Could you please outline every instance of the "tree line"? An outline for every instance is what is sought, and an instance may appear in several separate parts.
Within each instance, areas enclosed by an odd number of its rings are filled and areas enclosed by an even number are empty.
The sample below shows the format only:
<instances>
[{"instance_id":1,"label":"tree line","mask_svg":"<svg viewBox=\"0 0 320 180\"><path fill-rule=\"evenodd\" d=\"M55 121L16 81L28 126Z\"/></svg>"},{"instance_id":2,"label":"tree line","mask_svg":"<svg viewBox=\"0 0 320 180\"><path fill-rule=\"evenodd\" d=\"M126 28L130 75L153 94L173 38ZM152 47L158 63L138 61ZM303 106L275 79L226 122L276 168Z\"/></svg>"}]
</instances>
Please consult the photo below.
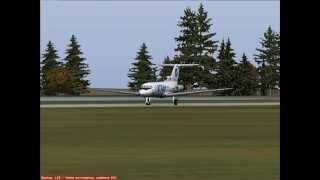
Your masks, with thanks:
<instances>
[{"instance_id":1,"label":"tree line","mask_svg":"<svg viewBox=\"0 0 320 180\"><path fill-rule=\"evenodd\" d=\"M235 58L236 56L230 38L219 41L215 39L216 34L212 30L212 19L208 17L208 13L202 4L195 11L190 8L186 8L177 25L180 29L180 34L175 39L178 46L174 49L175 53L174 57L166 56L162 63L180 64L187 63L201 64L200 66L187 68L180 72L179 83L189 90L196 86L211 88L233 88L233 90L222 92L221 95L253 95L259 88L262 95L266 95L269 89L280 88L280 33L275 31L269 26L260 41L260 47L256 49L256 54L254 54L254 60L257 64L257 67L250 62L244 52L238 62ZM151 61L152 57L148 52L146 44L144 42L138 51L134 62L129 70L128 76L130 80L127 86L131 89L136 90L145 82L160 80L165 80L167 76L171 73L171 67L163 67L159 73L159 79L157 75L158 70Z\"/></svg>"},{"instance_id":2,"label":"tree line","mask_svg":"<svg viewBox=\"0 0 320 180\"><path fill-rule=\"evenodd\" d=\"M70 42L65 52L66 56L61 60L56 50L53 43L49 41L45 50L42 56L40 70L40 90L41 94L46 95L55 95L62 94L75 95L79 95L82 93L88 92L88 87L91 83L86 78L90 72L88 65L85 62L86 58L82 57L83 53L80 48L80 46L75 35L72 35Z\"/></svg>"},{"instance_id":3,"label":"tree line","mask_svg":"<svg viewBox=\"0 0 320 180\"><path fill-rule=\"evenodd\" d=\"M177 46L174 50L176 54L172 57L168 56L164 58L163 63L170 64L181 64L188 63L201 64L197 67L184 68L180 73L179 82L187 91L197 86L211 88L221 88L232 87L232 91L221 92L221 95L252 95L259 89L262 95L266 95L269 89L280 88L280 33L276 32L269 26L260 41L260 47L256 49L256 54L253 55L256 66L248 59L244 52L238 61L229 37L220 41L215 38L216 33L212 31L212 21L202 3L195 11L188 7L184 11L177 24L180 29L180 33L175 39ZM70 42L65 51L66 56L61 60L53 43L49 41L41 60L40 73L40 92L45 95L56 95L60 94L79 95L88 91L88 87L91 83L86 78L90 72L76 37L72 35ZM171 67L164 67L159 70L152 62L152 57L148 52L146 44L143 43L137 53L137 55L128 74L129 80L128 87L133 90L138 90L144 82L165 80L170 75L171 71Z\"/></svg>"}]
</instances>

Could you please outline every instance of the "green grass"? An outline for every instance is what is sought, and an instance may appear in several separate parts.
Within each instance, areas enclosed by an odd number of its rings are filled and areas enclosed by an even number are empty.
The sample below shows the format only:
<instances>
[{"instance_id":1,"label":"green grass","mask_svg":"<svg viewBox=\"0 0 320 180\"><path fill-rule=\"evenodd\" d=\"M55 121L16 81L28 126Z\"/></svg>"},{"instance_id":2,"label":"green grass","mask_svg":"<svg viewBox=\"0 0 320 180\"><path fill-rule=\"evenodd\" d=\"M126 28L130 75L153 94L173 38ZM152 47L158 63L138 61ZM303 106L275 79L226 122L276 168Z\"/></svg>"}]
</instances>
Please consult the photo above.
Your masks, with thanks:
<instances>
[{"instance_id":1,"label":"green grass","mask_svg":"<svg viewBox=\"0 0 320 180\"><path fill-rule=\"evenodd\" d=\"M279 148L279 106L257 107L153 107L145 108L141 107L127 108L107 108L41 109L41 175L113 175L118 176L121 180L160 179L188 179L249 180L262 180L279 179Z\"/></svg>"}]
</instances>

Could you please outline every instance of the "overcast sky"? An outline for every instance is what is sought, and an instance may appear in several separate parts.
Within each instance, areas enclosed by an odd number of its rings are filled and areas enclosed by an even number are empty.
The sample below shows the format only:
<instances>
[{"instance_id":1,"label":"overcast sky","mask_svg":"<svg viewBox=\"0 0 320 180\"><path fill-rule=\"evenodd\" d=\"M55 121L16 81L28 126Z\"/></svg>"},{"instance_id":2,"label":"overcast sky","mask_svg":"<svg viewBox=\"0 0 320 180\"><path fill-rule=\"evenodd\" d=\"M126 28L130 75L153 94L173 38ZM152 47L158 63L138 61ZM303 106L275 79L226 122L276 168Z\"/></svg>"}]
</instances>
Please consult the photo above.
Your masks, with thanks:
<instances>
[{"instance_id":1,"label":"overcast sky","mask_svg":"<svg viewBox=\"0 0 320 180\"><path fill-rule=\"evenodd\" d=\"M153 63L160 64L166 56L173 57L176 44L174 39L179 33L179 29L177 25L179 17L183 15L183 11L187 6L196 9L201 1L153 1L149 2L145 1L122 1L118 2L114 1L43 1L41 3L41 53L43 53L45 47L49 40L53 41L60 57L65 57L65 50L72 34L76 35L89 65L91 72L88 78L91 83L91 87L103 87L122 88L127 86L128 80L127 75L130 65L134 60L137 51L143 42L145 42L153 59ZM269 25L278 32L280 31L280 1L202 1L209 16L212 20L213 25L211 30L216 33L215 40L220 40L230 37L232 46L235 50L238 62L243 52L253 61L252 56L255 52L255 48L259 47L259 40Z\"/></svg>"}]
</instances>

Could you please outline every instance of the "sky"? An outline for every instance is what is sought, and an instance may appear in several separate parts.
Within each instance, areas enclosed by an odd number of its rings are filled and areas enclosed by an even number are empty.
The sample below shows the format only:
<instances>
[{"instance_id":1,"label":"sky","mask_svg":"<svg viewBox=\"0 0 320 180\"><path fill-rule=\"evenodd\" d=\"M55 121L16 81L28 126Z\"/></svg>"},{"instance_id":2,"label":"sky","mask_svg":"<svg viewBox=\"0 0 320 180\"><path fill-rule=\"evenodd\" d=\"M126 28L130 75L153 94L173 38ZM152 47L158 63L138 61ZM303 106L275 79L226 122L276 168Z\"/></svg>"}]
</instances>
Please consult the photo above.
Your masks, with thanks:
<instances>
[{"instance_id":1,"label":"sky","mask_svg":"<svg viewBox=\"0 0 320 180\"><path fill-rule=\"evenodd\" d=\"M260 47L259 41L269 26L275 31L280 32L280 1L118 1L49 1L41 0L41 54L43 53L49 40L53 42L61 58L65 58L65 50L70 41L72 33L77 37L91 72L87 78L91 83L90 87L99 88L125 88L129 80L127 77L128 70L131 66L142 43L145 42L152 57L152 62L160 65L166 56L173 57L175 54L174 49L177 45L174 38L179 35L179 28L177 24L186 6L196 10L201 2L207 11L212 23L211 31L216 33L214 40L220 41L229 37L236 54L236 60L239 61L243 52L254 63L252 55L256 53L255 49Z\"/></svg>"}]
</instances>

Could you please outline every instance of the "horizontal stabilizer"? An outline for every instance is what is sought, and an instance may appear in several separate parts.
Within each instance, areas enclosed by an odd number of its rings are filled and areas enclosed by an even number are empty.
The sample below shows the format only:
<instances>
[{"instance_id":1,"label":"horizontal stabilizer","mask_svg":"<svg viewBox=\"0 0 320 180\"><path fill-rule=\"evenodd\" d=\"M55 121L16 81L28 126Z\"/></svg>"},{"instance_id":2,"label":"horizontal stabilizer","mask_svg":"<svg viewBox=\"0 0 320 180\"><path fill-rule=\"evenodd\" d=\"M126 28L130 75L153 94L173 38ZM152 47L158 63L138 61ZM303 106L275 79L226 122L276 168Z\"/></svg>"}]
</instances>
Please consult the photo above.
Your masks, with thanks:
<instances>
[{"instance_id":1,"label":"horizontal stabilizer","mask_svg":"<svg viewBox=\"0 0 320 180\"><path fill-rule=\"evenodd\" d=\"M159 66L173 67L176 65L176 66L181 67L188 67L197 66L200 64L162 64Z\"/></svg>"}]
</instances>

